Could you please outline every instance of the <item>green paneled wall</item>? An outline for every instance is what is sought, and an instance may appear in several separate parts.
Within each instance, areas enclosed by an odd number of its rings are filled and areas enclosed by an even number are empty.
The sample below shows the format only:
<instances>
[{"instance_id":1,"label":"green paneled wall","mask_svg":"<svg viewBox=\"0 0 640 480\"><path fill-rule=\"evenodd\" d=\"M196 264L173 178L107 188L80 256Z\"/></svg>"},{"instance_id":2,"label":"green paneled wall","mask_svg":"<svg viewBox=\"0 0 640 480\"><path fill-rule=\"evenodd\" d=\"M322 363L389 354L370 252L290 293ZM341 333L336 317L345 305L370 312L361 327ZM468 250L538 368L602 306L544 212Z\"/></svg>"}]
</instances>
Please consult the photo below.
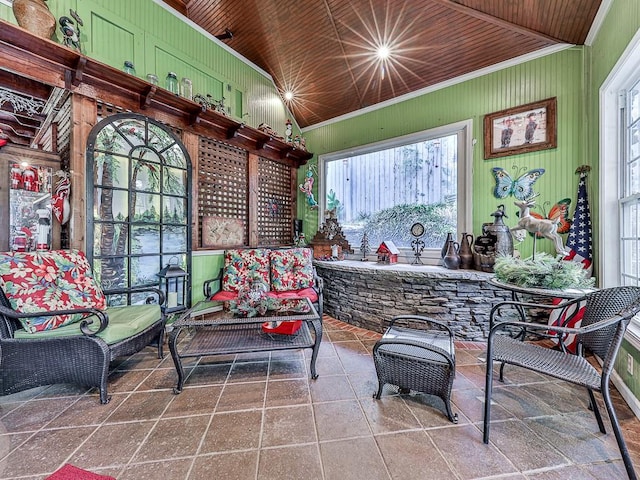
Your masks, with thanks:
<instances>
[{"instance_id":1,"label":"green paneled wall","mask_svg":"<svg viewBox=\"0 0 640 480\"><path fill-rule=\"evenodd\" d=\"M266 122L277 131L284 133L286 119L290 117L270 77L238 58L223 47L152 0L56 0L48 2L50 10L58 18L73 9L78 12L84 23L81 40L87 54L116 68L122 68L125 59L134 61L138 77L144 78L147 73L156 73L162 85L168 71L175 71L179 78L191 75L194 83L194 93L209 93L215 96L217 92L225 97L225 104L230 107L232 116L254 127ZM0 18L16 23L10 7L0 4Z\"/></svg>"},{"instance_id":2,"label":"green paneled wall","mask_svg":"<svg viewBox=\"0 0 640 480\"><path fill-rule=\"evenodd\" d=\"M81 41L86 54L116 68L122 68L124 60L133 60L138 76L144 78L147 73L156 73L163 86L167 71L175 71L179 78L186 76L192 79L195 93L211 93L217 100L224 95L226 104L235 118L255 127L265 122L284 134L285 123L289 115L270 77L244 62L152 0L57 0L48 2L49 8L57 18L68 13L70 9L76 10L83 21ZM193 263L192 280L194 302L202 298L202 282L216 275L222 261L221 255L198 256ZM0 19L16 23L10 7L0 4ZM52 40L59 41L59 31Z\"/></svg>"},{"instance_id":3,"label":"green paneled wall","mask_svg":"<svg viewBox=\"0 0 640 480\"><path fill-rule=\"evenodd\" d=\"M535 190L541 193L537 203L554 202L566 197L575 199L577 187L576 167L585 163L583 137L585 117L584 110L584 48L575 47L430 93L401 103L322 127L306 131L307 146L317 155L375 142L468 119L473 119L473 137L476 141L473 152L473 234L480 234L482 223L492 221L490 215L499 203L505 203L509 217L508 224L515 225L517 219L512 197L500 201L493 196L492 190L494 183L491 169L499 165L515 175L514 166L527 169L543 167L547 172L538 180ZM483 119L485 114L557 96L558 148L488 160L483 159ZM299 202L299 217L305 219L305 235L311 234L317 222L317 212L309 210L303 202ZM520 248L524 256L531 256L533 244L530 238ZM553 251L551 241L538 242L539 250ZM301 171L298 178L301 184L305 172Z\"/></svg>"},{"instance_id":4,"label":"green paneled wall","mask_svg":"<svg viewBox=\"0 0 640 480\"><path fill-rule=\"evenodd\" d=\"M84 53L90 57L98 59L104 63L119 68L123 68L124 61L132 61L138 69L143 69L137 72L139 76L144 76L144 66L145 61L144 52L144 31L132 24L106 11L93 11L88 3L80 2L78 13L83 21L81 32L86 38L82 45ZM103 39L109 39L108 43Z\"/></svg>"},{"instance_id":5,"label":"green paneled wall","mask_svg":"<svg viewBox=\"0 0 640 480\"><path fill-rule=\"evenodd\" d=\"M192 289L192 304L204 298L202 287L205 281L217 276L220 269L223 265L223 255L207 255L195 254L192 259L192 269L191 273Z\"/></svg>"},{"instance_id":6,"label":"green paneled wall","mask_svg":"<svg viewBox=\"0 0 640 480\"><path fill-rule=\"evenodd\" d=\"M590 81L586 97L586 104L589 111L588 116L590 120L586 136L587 140L588 157L591 161L592 169L597 172L599 168L599 89L634 36L640 28L640 3L636 0L614 0L604 22L590 50L590 63L587 71ZM615 366L617 371L636 398L640 398L640 375L637 371L640 367L640 352L628 342L624 341ZM626 360L629 353L634 359L634 375L629 375L626 370ZM602 222L596 213L594 217L594 231L598 232ZM593 198L597 198L598 186L594 184L595 194Z\"/></svg>"}]
</instances>

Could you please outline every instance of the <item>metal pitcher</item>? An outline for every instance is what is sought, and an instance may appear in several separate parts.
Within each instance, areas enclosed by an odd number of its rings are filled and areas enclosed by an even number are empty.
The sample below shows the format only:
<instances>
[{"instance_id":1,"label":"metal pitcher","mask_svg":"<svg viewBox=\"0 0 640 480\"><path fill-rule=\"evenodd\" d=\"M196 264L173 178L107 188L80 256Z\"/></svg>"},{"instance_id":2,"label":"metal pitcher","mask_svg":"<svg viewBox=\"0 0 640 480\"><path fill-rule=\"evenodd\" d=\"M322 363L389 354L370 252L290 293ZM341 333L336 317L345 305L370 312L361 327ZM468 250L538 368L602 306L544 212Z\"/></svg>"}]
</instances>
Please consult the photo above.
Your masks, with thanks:
<instances>
[{"instance_id":1,"label":"metal pitcher","mask_svg":"<svg viewBox=\"0 0 640 480\"><path fill-rule=\"evenodd\" d=\"M495 238L495 255L505 255L512 256L514 251L512 235L508 226L504 224L503 217L508 218L504 210L505 206L501 203L496 211L491 214L494 218L494 223L483 223L482 228L483 234L490 236Z\"/></svg>"}]
</instances>

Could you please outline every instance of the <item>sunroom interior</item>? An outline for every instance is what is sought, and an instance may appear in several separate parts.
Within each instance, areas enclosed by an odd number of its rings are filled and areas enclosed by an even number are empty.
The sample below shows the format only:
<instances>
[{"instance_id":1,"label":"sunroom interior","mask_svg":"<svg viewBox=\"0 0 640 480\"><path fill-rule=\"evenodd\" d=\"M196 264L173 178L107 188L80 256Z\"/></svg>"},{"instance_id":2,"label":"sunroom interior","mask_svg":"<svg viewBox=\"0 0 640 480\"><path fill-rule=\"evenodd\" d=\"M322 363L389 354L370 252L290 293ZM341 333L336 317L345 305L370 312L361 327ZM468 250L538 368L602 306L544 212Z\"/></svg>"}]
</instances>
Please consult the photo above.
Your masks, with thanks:
<instances>
[{"instance_id":1,"label":"sunroom interior","mask_svg":"<svg viewBox=\"0 0 640 480\"><path fill-rule=\"evenodd\" d=\"M262 352L192 360L183 392L175 394L176 372L170 355L158 360L151 347L111 363L109 378L111 401L101 406L95 389L53 384L0 397L0 478L46 479L67 464L112 478L359 478L366 474L374 478L624 478L627 473L609 423L606 436L600 433L583 390L516 369L494 390L491 444L482 443L484 359L491 306L509 295L490 284L492 268L471 259L462 269L443 264L445 238L478 244L503 211L507 227L517 226L523 212L514 202L535 199L535 215L561 224L561 242L569 248L570 227L578 221L579 182L584 182L590 208L589 271L598 289L640 284L640 5L634 0L557 0L489 5L481 0L245 2L198 0L0 0L0 225L0 252L76 249L84 251L103 289L163 285L162 270L173 265L185 273L177 316L204 299L203 285L222 269L227 249L314 248L314 267L324 280L324 334L317 359L318 379L310 378L308 351ZM371 398L378 386L371 352L394 314L425 313L450 323L456 333L457 363L451 403L459 423L450 423L430 396L385 389L381 400ZM640 464L640 316L629 324L613 367L614 400L633 463ZM513 240L519 257L559 254L552 241L532 234ZM17 3L33 12L47 9L56 23L50 36L18 23ZM115 302L145 302L144 296L128 295ZM344 243L332 250L336 232Z\"/></svg>"}]
</instances>

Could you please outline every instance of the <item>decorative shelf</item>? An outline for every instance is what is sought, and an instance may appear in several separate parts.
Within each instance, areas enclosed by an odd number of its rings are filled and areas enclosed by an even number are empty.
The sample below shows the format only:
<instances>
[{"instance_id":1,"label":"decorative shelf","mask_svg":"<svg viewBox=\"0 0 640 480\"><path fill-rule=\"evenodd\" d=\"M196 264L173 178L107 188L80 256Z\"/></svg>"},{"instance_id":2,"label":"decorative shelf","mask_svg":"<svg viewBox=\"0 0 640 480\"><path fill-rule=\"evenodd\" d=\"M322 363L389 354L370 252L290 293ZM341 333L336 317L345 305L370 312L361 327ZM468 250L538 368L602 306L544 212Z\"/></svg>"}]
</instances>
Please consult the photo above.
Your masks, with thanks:
<instances>
[{"instance_id":1,"label":"decorative shelf","mask_svg":"<svg viewBox=\"0 0 640 480\"><path fill-rule=\"evenodd\" d=\"M296 166L303 165L311 158L313 154L269 135L264 132L212 110L202 108L200 104L175 95L165 89L79 53L53 41L36 36L16 25L0 20L0 52L6 64L2 68L49 85L70 90L90 97L116 103L121 107L140 112L146 109L152 109L171 118L172 123L242 148L254 154Z\"/></svg>"}]
</instances>

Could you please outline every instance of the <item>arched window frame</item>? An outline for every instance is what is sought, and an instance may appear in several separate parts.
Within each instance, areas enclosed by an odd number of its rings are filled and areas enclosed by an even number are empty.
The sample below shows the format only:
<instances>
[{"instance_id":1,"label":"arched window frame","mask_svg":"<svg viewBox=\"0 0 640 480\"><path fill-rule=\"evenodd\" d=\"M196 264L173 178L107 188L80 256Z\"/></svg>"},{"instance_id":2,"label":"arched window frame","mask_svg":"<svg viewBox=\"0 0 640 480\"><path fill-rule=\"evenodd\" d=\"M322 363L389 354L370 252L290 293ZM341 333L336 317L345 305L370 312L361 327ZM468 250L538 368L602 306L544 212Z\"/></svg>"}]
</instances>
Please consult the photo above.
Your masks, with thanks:
<instances>
[{"instance_id":1,"label":"arched window frame","mask_svg":"<svg viewBox=\"0 0 640 480\"><path fill-rule=\"evenodd\" d=\"M166 126L143 115L131 113L118 113L105 118L95 125L89 135L86 149L87 225L87 254L99 282L108 293L109 289L159 285L159 278L154 275L169 263L176 263L188 272L191 272L191 253L192 245L191 216L192 206L191 197L192 171L190 158L186 149L178 137ZM99 164L107 157L118 159L120 167L125 167L127 171L117 184L110 184L101 177L105 171ZM154 215L136 217L136 199L143 194L153 198L159 206ZM149 247L150 242L132 242L136 231L157 231L157 248ZM146 295L129 295L111 298L111 304L138 303L145 301ZM126 194L126 216L114 217L113 194L118 195L123 203ZM105 199L98 191L111 195L111 216L101 217L99 210ZM132 188L132 184L140 185L138 174L145 177L150 187L140 189ZM181 240L178 248L171 248L168 240L170 232ZM120 141L119 145L114 141L110 147L104 144L104 137L109 134ZM181 207L174 209L173 219L167 209L168 202ZM147 275L138 275L135 271L144 263ZM111 268L110 278L105 278L103 267ZM111 234L111 240L100 244L107 234ZM190 281L187 290L187 303L191 296ZM111 251L104 251L104 246L111 246ZM118 237L124 231L126 238ZM177 184L178 190L170 191ZM148 153L150 160L143 158ZM178 183L172 183L178 177Z\"/></svg>"}]
</instances>

